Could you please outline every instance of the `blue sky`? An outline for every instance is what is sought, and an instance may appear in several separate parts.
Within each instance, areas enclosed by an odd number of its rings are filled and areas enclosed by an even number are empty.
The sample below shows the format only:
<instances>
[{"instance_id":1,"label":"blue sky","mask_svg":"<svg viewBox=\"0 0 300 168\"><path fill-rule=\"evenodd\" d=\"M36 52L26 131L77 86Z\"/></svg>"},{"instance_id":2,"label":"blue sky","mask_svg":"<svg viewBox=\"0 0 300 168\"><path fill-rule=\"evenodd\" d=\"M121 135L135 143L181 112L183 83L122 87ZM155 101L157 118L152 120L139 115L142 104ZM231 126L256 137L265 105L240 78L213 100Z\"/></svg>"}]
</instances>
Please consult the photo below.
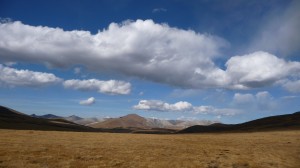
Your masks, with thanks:
<instances>
[{"instance_id":1,"label":"blue sky","mask_svg":"<svg viewBox=\"0 0 300 168\"><path fill-rule=\"evenodd\" d=\"M68 0L58 1L40 1L0 0L0 104L30 114L45 114L50 113L62 116L77 115L83 117L115 117L133 113L143 116L167 119L196 119L219 120L226 123L238 123L266 116L290 113L300 110L300 5L299 1L278 0L248 1L244 0L182 1L137 1L129 0L91 1Z\"/></svg>"}]
</instances>

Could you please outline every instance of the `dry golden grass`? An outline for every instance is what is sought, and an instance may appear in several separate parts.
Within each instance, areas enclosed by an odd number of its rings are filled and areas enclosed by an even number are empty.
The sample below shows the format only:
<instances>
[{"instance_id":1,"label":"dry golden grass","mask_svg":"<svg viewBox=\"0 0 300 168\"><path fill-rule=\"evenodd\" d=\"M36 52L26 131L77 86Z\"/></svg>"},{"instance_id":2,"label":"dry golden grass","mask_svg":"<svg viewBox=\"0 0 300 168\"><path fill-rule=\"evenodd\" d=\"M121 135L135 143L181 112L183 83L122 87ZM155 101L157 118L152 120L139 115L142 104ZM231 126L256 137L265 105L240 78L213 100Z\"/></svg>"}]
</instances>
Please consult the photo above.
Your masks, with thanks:
<instances>
[{"instance_id":1,"label":"dry golden grass","mask_svg":"<svg viewBox=\"0 0 300 168\"><path fill-rule=\"evenodd\" d=\"M234 168L259 168L300 168L300 131L269 132L249 133L213 134L160 135L134 134L100 133L59 132L51 131L33 131L11 130L0 130L0 167L80 167L88 167L92 168L101 167L169 167L174 168L178 167L219 168L227 167Z\"/></svg>"}]
</instances>

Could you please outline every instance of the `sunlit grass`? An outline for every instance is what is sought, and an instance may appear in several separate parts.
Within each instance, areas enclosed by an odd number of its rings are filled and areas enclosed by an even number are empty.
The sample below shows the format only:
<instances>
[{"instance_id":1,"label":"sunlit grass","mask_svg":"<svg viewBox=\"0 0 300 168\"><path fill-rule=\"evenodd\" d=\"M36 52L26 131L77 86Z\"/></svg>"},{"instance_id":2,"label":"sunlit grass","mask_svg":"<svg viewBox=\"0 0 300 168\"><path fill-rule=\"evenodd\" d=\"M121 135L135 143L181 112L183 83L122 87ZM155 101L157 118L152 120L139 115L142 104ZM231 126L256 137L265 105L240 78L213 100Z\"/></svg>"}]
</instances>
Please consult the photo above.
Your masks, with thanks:
<instances>
[{"instance_id":1,"label":"sunlit grass","mask_svg":"<svg viewBox=\"0 0 300 168\"><path fill-rule=\"evenodd\" d=\"M43 131L0 130L0 167L105 167L183 167L218 168L228 167L237 168L257 167L266 168L271 168L275 167L282 168L296 168L300 167L300 131L269 132L249 133L215 134L200 134L166 135L130 134L104 133L91 133L69 132Z\"/></svg>"}]
</instances>

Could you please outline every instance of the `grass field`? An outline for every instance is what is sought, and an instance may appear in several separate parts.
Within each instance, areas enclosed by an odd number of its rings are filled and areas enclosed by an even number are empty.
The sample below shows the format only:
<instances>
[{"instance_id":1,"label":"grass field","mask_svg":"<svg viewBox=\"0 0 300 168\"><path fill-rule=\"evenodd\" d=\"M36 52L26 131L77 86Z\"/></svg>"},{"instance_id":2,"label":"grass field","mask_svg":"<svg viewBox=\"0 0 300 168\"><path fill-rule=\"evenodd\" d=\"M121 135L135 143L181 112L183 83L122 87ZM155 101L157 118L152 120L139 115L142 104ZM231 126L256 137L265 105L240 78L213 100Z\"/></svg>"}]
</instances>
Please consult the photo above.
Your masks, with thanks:
<instances>
[{"instance_id":1,"label":"grass field","mask_svg":"<svg viewBox=\"0 0 300 168\"><path fill-rule=\"evenodd\" d=\"M177 168L186 167L209 168L246 168L250 167L257 168L300 168L300 131L270 132L248 133L214 134L189 134L167 135L129 134L105 133L56 132L54 131L33 131L11 130L0 130L0 167L56 167L95 167L164 167Z\"/></svg>"}]
</instances>

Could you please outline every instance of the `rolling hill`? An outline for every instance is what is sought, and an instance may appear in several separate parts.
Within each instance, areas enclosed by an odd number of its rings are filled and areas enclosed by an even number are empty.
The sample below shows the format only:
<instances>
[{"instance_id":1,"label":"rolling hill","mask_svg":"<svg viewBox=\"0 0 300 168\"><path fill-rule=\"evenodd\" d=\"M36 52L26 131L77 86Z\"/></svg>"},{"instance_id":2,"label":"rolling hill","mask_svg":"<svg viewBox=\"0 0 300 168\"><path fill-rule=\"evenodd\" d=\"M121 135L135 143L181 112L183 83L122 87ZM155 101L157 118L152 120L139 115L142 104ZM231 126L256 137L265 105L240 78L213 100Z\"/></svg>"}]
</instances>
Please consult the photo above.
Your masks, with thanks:
<instances>
[{"instance_id":1,"label":"rolling hill","mask_svg":"<svg viewBox=\"0 0 300 168\"><path fill-rule=\"evenodd\" d=\"M54 119L39 118L30 116L14 110L3 106L0 106L0 128L5 129L11 129L32 130L47 130L68 131L95 131L95 129L85 126L74 123L60 118Z\"/></svg>"},{"instance_id":2,"label":"rolling hill","mask_svg":"<svg viewBox=\"0 0 300 168\"><path fill-rule=\"evenodd\" d=\"M225 124L214 124L206 126L195 125L177 132L180 133L195 133L216 132L250 132L263 131L284 130L289 130L300 129L300 112L295 112L297 113L282 115L267 117L239 124L231 124L233 125Z\"/></svg>"}]
</instances>

